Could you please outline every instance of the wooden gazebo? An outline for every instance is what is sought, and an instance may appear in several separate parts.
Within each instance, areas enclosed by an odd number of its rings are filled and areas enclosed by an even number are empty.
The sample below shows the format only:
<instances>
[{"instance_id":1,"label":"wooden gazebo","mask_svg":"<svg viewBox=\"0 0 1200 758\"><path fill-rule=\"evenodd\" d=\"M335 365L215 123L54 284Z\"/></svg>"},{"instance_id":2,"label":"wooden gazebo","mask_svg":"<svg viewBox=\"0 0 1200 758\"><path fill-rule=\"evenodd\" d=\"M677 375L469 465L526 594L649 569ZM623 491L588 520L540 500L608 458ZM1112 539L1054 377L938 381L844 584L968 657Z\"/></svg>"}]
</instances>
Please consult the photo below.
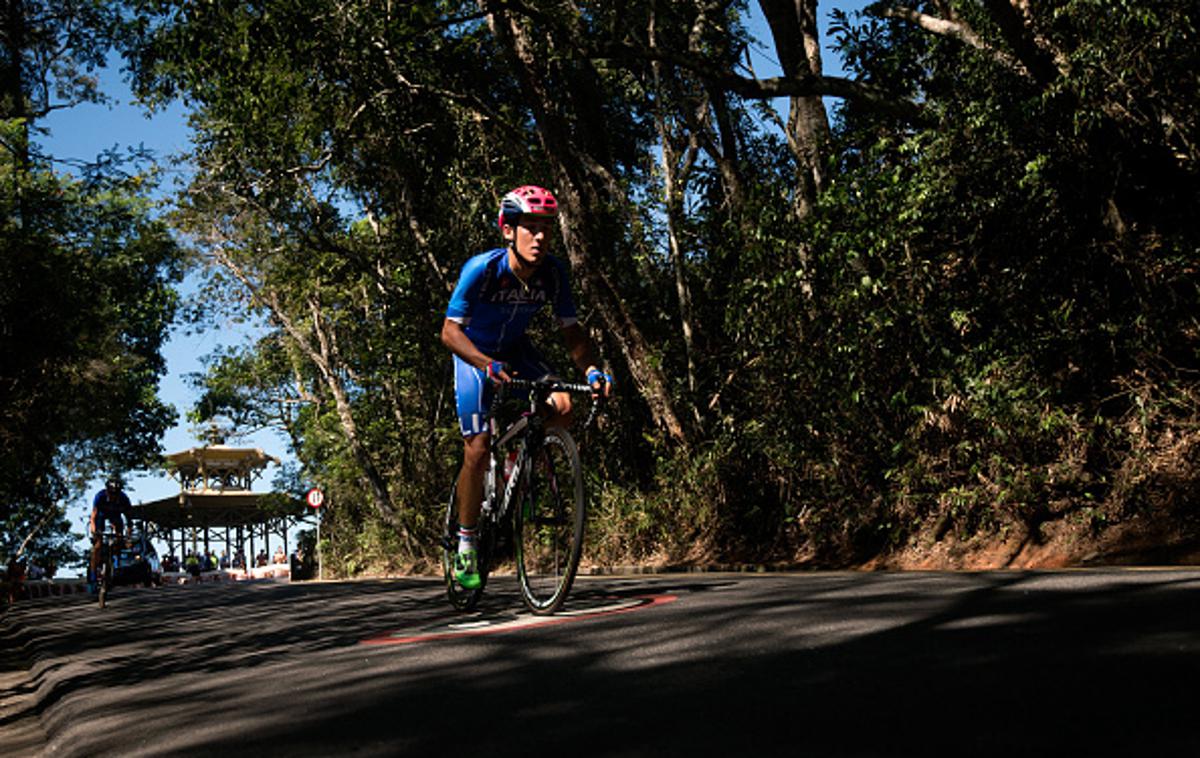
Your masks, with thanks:
<instances>
[{"instance_id":1,"label":"wooden gazebo","mask_svg":"<svg viewBox=\"0 0 1200 758\"><path fill-rule=\"evenodd\" d=\"M235 448L220 444L210 444L167 455L167 472L181 484L179 495L133 506L133 517L146 523L155 537L166 542L172 555L190 543L196 553L202 543L205 552L210 551L210 541L224 541L228 556L242 555L248 544L247 566L253 564L256 538L260 538L269 557L271 536L279 536L286 553L288 530L305 515L306 509L302 501L280 493L254 493L251 486L270 463L278 464L280 460L256 448Z\"/></svg>"}]
</instances>

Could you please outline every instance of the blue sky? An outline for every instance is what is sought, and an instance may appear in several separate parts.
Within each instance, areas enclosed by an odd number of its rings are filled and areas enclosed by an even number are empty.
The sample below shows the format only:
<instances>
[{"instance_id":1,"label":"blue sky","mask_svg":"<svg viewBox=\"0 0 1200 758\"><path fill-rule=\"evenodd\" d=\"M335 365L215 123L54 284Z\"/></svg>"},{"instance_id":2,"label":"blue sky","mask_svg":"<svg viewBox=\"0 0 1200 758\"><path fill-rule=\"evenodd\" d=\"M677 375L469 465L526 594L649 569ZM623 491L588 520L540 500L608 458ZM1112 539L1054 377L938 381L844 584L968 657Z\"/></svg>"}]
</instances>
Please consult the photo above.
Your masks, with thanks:
<instances>
[{"instance_id":1,"label":"blue sky","mask_svg":"<svg viewBox=\"0 0 1200 758\"><path fill-rule=\"evenodd\" d=\"M151 115L134 102L119 66L119 59L113 59L110 66L97 72L101 79L101 90L113 101L106 105L85 104L54 113L39 124L49 130L49 135L39 140L46 151L60 161L89 161L105 150L143 146L155 152L161 160L185 154L190 147L186 110L177 102ZM166 452L174 452L202 444L190 431L184 415L198 397L185 380L186 374L202 371L201 358L224 346L244 344L251 338L246 326L229 322L199 334L187 335L182 328L174 329L165 349L168 373L162 381L160 396L179 411L179 422L161 441ZM131 477L129 493L135 504L178 494L178 485L163 473ZM265 431L236 444L259 447L268 453L287 460L285 438ZM778 75L778 62L756 51L752 58L757 74L764 77ZM860 10L867 0L829 3L822 8L821 34L827 32L829 9ZM83 532L91 501L70 506L70 515L74 524ZM770 37L758 13L757 2L751 2L752 28L762 40ZM827 73L840 74L840 60L828 50L823 58ZM186 174L186 166L179 166L167 173L164 189ZM255 489L269 488L275 467L270 467ZM195 279L185 282L184 294L194 293ZM786 99L780 98L778 104L786 109Z\"/></svg>"}]
</instances>

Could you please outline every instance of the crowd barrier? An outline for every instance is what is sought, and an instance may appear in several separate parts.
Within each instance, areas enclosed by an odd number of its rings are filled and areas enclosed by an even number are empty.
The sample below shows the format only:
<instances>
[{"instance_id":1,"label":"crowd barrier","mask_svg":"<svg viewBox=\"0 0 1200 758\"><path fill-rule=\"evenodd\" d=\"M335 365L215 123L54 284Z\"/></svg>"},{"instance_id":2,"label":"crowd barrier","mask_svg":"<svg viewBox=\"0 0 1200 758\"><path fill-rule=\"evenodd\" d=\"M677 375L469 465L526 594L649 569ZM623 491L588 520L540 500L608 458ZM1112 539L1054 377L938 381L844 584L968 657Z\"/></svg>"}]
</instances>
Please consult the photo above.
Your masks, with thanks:
<instances>
[{"instance_id":1,"label":"crowd barrier","mask_svg":"<svg viewBox=\"0 0 1200 758\"><path fill-rule=\"evenodd\" d=\"M86 581L82 579L69 579L53 580L40 579L36 580L24 580L17 591L17 599L32 599L44 597L83 593L87 591Z\"/></svg>"},{"instance_id":2,"label":"crowd barrier","mask_svg":"<svg viewBox=\"0 0 1200 758\"><path fill-rule=\"evenodd\" d=\"M87 581L79 577L69 579L42 579L21 581L15 589L6 582L0 595L0 606L9 599L22 600L83 593L87 592ZM255 580L291 580L290 566L286 564L273 564L261 567L253 567L248 570L239 570L235 569L201 572L198 582L246 581ZM197 581L192 575L186 572L162 572L162 580L164 584L185 584Z\"/></svg>"},{"instance_id":3,"label":"crowd barrier","mask_svg":"<svg viewBox=\"0 0 1200 758\"><path fill-rule=\"evenodd\" d=\"M163 572L163 583L176 583L181 584L198 581L204 582L239 581L266 579L277 579L290 580L291 576L290 566L286 564L273 564L268 566L254 567L247 570L235 569L204 571L200 573L198 580L191 574L185 571L171 572Z\"/></svg>"}]
</instances>

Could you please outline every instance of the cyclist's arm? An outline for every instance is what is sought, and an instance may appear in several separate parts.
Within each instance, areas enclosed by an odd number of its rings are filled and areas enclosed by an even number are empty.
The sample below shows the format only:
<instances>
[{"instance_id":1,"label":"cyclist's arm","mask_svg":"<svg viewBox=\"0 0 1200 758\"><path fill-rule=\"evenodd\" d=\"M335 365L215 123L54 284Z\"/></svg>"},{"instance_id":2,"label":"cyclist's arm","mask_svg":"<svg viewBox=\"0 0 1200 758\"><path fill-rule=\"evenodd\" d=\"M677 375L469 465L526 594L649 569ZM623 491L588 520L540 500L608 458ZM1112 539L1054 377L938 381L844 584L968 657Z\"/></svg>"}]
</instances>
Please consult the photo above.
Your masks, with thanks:
<instances>
[{"instance_id":1,"label":"cyclist's arm","mask_svg":"<svg viewBox=\"0 0 1200 758\"><path fill-rule=\"evenodd\" d=\"M441 337L443 344L456 355L469 364L484 371L493 362L492 358L481 352L466 334L461 324L447 317L444 321ZM502 372L502 378L507 381L509 377Z\"/></svg>"},{"instance_id":2,"label":"cyclist's arm","mask_svg":"<svg viewBox=\"0 0 1200 758\"><path fill-rule=\"evenodd\" d=\"M565 267L556 262L560 278L559 294L555 302L555 314L558 319L565 344L573 361L585 376L590 376L596 371L608 378L603 390L603 395L608 396L611 391L611 380L605 372L600 371L597 353L591 340L578 321L577 313L572 296Z\"/></svg>"},{"instance_id":3,"label":"cyclist's arm","mask_svg":"<svg viewBox=\"0 0 1200 758\"><path fill-rule=\"evenodd\" d=\"M600 370L594 346L584 329L576 323L562 327L562 334L568 350L573 360L586 377L593 372ZM603 386L603 395L607 398L612 392L611 379L607 379ZM593 385L593 393L597 392L596 385Z\"/></svg>"},{"instance_id":4,"label":"cyclist's arm","mask_svg":"<svg viewBox=\"0 0 1200 758\"><path fill-rule=\"evenodd\" d=\"M561 332L568 351L572 359L581 372L586 373L589 369L597 366L597 361L595 351L591 341L587 334L580 324L573 323L562 327Z\"/></svg>"},{"instance_id":5,"label":"cyclist's arm","mask_svg":"<svg viewBox=\"0 0 1200 758\"><path fill-rule=\"evenodd\" d=\"M133 510L131 501L126 493L122 492L118 495L119 505L119 509L124 521L125 533L125 537L131 537L132 533Z\"/></svg>"},{"instance_id":6,"label":"cyclist's arm","mask_svg":"<svg viewBox=\"0 0 1200 758\"><path fill-rule=\"evenodd\" d=\"M102 502L105 496L103 490L94 496L89 523L89 535L96 540L99 536L97 533L97 516L100 510Z\"/></svg>"}]
</instances>

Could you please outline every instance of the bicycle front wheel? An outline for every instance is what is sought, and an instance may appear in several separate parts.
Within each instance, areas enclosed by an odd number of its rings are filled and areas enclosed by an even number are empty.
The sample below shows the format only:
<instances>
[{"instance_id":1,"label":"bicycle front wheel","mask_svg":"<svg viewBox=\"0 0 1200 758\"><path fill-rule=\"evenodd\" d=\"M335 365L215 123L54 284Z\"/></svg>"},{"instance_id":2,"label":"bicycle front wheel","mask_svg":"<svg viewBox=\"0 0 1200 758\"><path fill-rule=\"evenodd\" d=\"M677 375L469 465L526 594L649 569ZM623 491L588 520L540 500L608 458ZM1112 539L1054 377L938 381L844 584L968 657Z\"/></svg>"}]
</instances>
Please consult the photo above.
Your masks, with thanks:
<instances>
[{"instance_id":1,"label":"bicycle front wheel","mask_svg":"<svg viewBox=\"0 0 1200 758\"><path fill-rule=\"evenodd\" d=\"M519 582L523 601L534 614L550 614L560 609L568 594L576 574L582 551L586 516L582 471L576 444L566 429L548 428L541 449L531 450L525 464L528 470L522 473L523 484L516 502L514 531Z\"/></svg>"},{"instance_id":2,"label":"bicycle front wheel","mask_svg":"<svg viewBox=\"0 0 1200 758\"><path fill-rule=\"evenodd\" d=\"M100 570L100 574L98 584L98 607L101 609L105 608L108 594L112 580L112 560L109 554L105 553Z\"/></svg>"}]
</instances>

